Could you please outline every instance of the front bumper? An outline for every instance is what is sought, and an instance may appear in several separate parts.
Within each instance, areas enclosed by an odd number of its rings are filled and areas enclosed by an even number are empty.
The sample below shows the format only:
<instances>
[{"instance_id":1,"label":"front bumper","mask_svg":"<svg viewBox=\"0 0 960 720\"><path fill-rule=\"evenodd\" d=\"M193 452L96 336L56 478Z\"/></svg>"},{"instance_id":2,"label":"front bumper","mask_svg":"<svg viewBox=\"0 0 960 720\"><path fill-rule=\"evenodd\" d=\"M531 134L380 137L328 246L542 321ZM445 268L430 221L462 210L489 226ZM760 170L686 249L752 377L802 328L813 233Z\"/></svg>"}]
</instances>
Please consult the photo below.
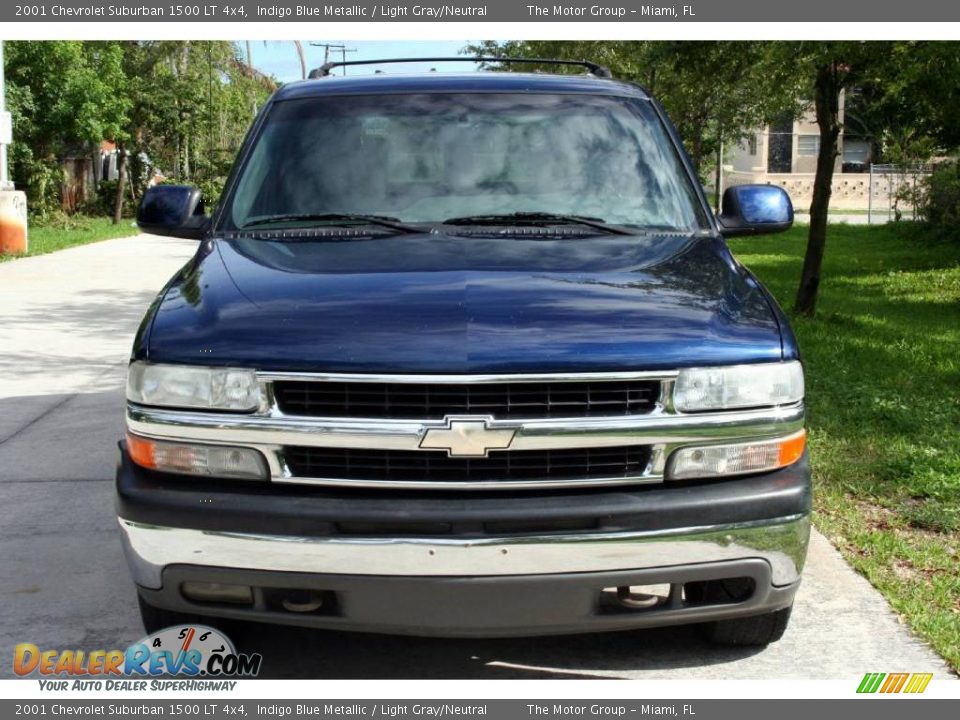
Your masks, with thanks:
<instances>
[{"instance_id":1,"label":"front bumper","mask_svg":"<svg viewBox=\"0 0 960 720\"><path fill-rule=\"evenodd\" d=\"M263 571L189 565L166 566L159 589L138 588L140 593L149 604L187 613L327 629L427 636L458 637L527 636L623 630L694 623L761 614L791 606L799 581L783 587L770 584L770 565L761 558L608 572L462 577L324 574ZM198 604L187 599L179 589L188 581L214 582L247 585L253 589L254 602L249 606ZM684 593L691 583L734 578L749 581L749 593L726 601L697 602ZM653 608L625 608L614 601L614 588L659 585L668 584L671 594ZM322 606L309 612L292 612L282 604L285 597L308 590L325 599Z\"/></svg>"},{"instance_id":2,"label":"front bumper","mask_svg":"<svg viewBox=\"0 0 960 720\"><path fill-rule=\"evenodd\" d=\"M155 473L137 468L122 451L117 475L118 511L126 556L140 594L153 605L183 612L325 628L446 636L486 636L586 632L690 623L763 613L789 606L799 582L809 536L810 478L806 457L791 467L762 475L697 484L541 494L504 493L493 495L390 493L205 481ZM253 603L248 606L197 604L180 591L187 581L239 584L253 587ZM717 604L687 601L685 584L747 577L753 591L736 601ZM613 605L605 588L670 584L670 598L651 609L633 610ZM329 598L318 611L305 613L286 610L280 600L287 594L312 590Z\"/></svg>"},{"instance_id":3,"label":"front bumper","mask_svg":"<svg viewBox=\"0 0 960 720\"><path fill-rule=\"evenodd\" d=\"M164 568L171 565L198 565L258 571L352 575L427 577L476 577L542 575L649 569L760 558L769 566L768 583L781 587L798 582L809 536L809 516L801 515L767 522L683 528L664 531L567 534L489 538L366 538L312 537L220 532L146 525L120 518L124 547L136 584L146 588L161 588Z\"/></svg>"}]
</instances>

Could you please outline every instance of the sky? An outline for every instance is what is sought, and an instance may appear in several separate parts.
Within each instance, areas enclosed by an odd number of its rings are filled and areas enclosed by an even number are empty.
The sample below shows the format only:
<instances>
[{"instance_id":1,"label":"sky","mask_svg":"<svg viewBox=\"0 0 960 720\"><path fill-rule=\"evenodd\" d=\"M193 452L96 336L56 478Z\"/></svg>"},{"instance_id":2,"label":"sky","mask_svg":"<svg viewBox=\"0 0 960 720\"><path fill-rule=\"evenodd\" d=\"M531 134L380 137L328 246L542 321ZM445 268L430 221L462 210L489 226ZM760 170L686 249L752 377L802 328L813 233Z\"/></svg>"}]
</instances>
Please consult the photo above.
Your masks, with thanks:
<instances>
[{"instance_id":1,"label":"sky","mask_svg":"<svg viewBox=\"0 0 960 720\"><path fill-rule=\"evenodd\" d=\"M324 64L324 49L310 43L326 43L347 46L346 57L348 61L373 59L429 56L436 57L459 56L463 48L475 41L467 40L449 41L354 41L339 39L326 38L311 40L301 40L306 58L308 71ZM254 67L282 82L289 82L301 79L300 65L293 41L274 41L250 40L250 48ZM433 68L441 72L476 70L476 64L468 62L457 63L414 63L398 66L391 72L425 72ZM378 69L390 72L388 67L380 65L347 68L348 74L371 74ZM330 60L342 60L342 52L338 49L330 49ZM246 42L240 41L239 46L242 53L246 53ZM333 74L341 74L339 68Z\"/></svg>"}]
</instances>

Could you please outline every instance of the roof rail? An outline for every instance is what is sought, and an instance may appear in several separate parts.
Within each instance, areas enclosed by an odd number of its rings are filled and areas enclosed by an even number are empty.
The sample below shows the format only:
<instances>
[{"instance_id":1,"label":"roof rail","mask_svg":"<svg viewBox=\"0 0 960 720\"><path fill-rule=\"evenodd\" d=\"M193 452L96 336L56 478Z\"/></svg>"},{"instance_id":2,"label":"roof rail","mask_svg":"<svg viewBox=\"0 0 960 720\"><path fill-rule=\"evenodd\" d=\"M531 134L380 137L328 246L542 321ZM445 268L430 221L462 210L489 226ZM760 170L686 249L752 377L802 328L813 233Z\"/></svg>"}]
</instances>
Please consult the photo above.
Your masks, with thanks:
<instances>
[{"instance_id":1,"label":"roof rail","mask_svg":"<svg viewBox=\"0 0 960 720\"><path fill-rule=\"evenodd\" d=\"M490 62L565 65L580 66L586 68L589 73L599 78L612 79L613 76L609 68L590 61L538 58L478 57L455 56L457 57L419 57L329 62L318 68L312 70L307 77L314 79L329 76L333 68L352 66L382 64L423 62Z\"/></svg>"}]
</instances>

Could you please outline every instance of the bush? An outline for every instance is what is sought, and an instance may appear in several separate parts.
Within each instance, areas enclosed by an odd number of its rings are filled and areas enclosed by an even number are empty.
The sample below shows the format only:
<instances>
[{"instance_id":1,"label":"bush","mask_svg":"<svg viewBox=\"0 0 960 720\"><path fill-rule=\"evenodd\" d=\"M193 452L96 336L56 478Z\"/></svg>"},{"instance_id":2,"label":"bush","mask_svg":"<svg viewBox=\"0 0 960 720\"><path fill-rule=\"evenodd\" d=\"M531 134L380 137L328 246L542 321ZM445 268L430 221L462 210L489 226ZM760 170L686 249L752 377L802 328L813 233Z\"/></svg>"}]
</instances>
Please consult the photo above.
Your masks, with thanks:
<instances>
[{"instance_id":1,"label":"bush","mask_svg":"<svg viewBox=\"0 0 960 720\"><path fill-rule=\"evenodd\" d=\"M26 191L28 199L28 210L31 220L36 220L42 222L48 217L61 212L60 186L66 177L62 169L52 161L45 162L28 159L18 163L13 162L14 179L19 189Z\"/></svg>"},{"instance_id":2,"label":"bush","mask_svg":"<svg viewBox=\"0 0 960 720\"><path fill-rule=\"evenodd\" d=\"M212 214L214 206L218 203L225 183L225 178L221 177L217 177L195 181L201 191L202 197L208 214Z\"/></svg>"},{"instance_id":3,"label":"bush","mask_svg":"<svg viewBox=\"0 0 960 720\"><path fill-rule=\"evenodd\" d=\"M918 211L921 217L939 234L960 238L960 179L960 162L948 162L937 166L926 180L923 194L918 200Z\"/></svg>"},{"instance_id":4,"label":"bush","mask_svg":"<svg viewBox=\"0 0 960 720\"><path fill-rule=\"evenodd\" d=\"M103 180L97 185L95 195L84 205L83 213L94 216L112 217L114 209L115 198L118 181L114 180Z\"/></svg>"}]
</instances>

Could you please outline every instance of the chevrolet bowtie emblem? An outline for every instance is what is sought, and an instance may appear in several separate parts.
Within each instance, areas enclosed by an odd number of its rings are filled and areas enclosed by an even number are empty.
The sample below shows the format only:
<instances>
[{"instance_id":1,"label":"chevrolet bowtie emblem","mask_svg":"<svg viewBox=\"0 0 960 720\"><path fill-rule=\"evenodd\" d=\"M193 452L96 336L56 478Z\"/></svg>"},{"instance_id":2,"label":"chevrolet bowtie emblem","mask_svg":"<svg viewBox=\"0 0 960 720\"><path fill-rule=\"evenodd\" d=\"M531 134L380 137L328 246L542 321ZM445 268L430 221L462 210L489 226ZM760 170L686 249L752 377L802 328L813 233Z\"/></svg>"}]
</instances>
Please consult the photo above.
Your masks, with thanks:
<instances>
[{"instance_id":1,"label":"chevrolet bowtie emblem","mask_svg":"<svg viewBox=\"0 0 960 720\"><path fill-rule=\"evenodd\" d=\"M516 433L515 428L491 429L488 424L493 418L473 417L449 417L445 418L446 426L441 428L431 428L426 431L419 445L424 449L438 449L447 450L448 456L475 457L485 457L490 450L505 449L509 447Z\"/></svg>"}]
</instances>

